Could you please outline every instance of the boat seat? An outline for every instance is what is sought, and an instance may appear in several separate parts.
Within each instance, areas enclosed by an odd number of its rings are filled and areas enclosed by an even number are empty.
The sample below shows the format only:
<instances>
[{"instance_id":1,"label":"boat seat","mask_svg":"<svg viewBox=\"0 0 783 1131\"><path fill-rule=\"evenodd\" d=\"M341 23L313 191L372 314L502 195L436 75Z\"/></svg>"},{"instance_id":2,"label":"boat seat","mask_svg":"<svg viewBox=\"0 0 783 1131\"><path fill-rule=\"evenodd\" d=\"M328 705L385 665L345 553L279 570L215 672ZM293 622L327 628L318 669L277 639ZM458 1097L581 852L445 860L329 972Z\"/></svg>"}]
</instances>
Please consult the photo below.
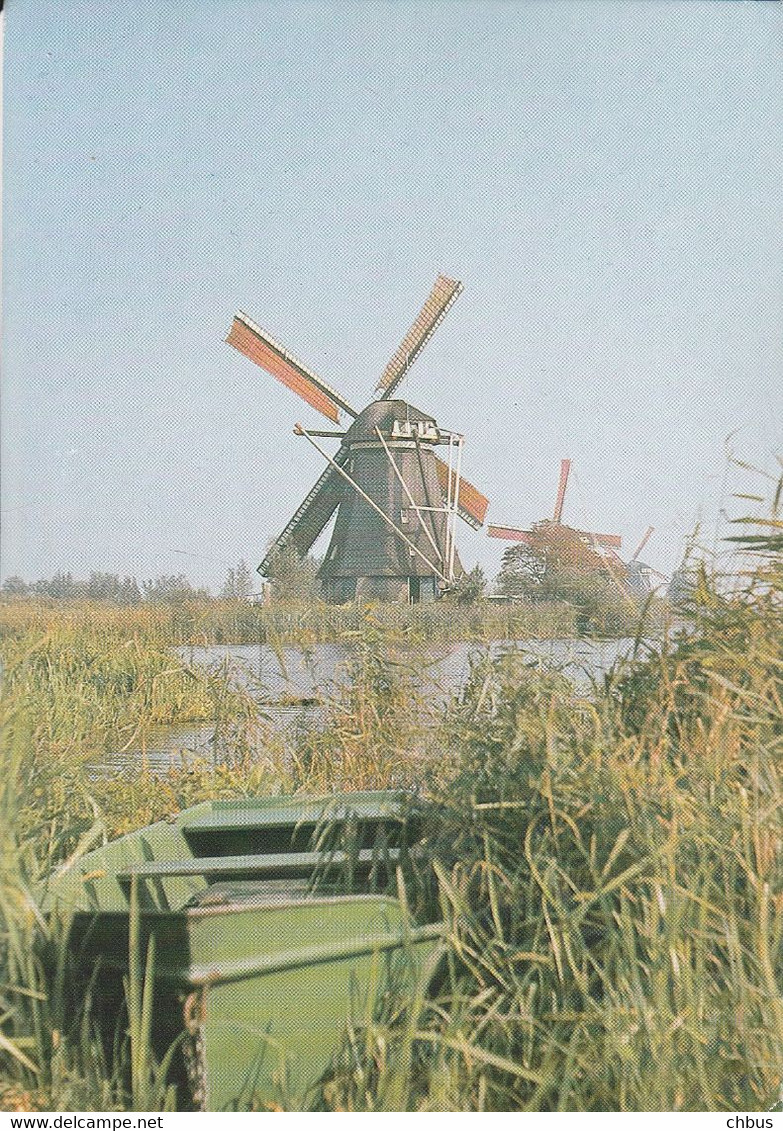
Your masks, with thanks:
<instances>
[{"instance_id":1,"label":"boat seat","mask_svg":"<svg viewBox=\"0 0 783 1131\"><path fill-rule=\"evenodd\" d=\"M186 906L192 908L258 906L272 906L312 900L313 896L312 886L307 878L278 878L262 880L246 880L226 879L214 881L193 896Z\"/></svg>"},{"instance_id":2,"label":"boat seat","mask_svg":"<svg viewBox=\"0 0 783 1131\"><path fill-rule=\"evenodd\" d=\"M363 868L398 862L400 855L399 849L374 850L364 849L352 855L343 851L256 855L195 857L186 859L141 861L129 865L117 873L118 881L127 882L134 878L168 878L184 876L218 876L225 877L252 874L258 877L306 877L318 870L324 870L339 866L359 866Z\"/></svg>"},{"instance_id":3,"label":"boat seat","mask_svg":"<svg viewBox=\"0 0 783 1131\"><path fill-rule=\"evenodd\" d=\"M358 795L351 805L306 802L296 805L261 807L233 804L226 807L190 815L179 825L185 834L193 832L204 833L256 829L261 830L291 828L328 824L342 824L350 820L363 824L376 823L398 825L404 823L399 803L390 803L388 799Z\"/></svg>"}]
</instances>

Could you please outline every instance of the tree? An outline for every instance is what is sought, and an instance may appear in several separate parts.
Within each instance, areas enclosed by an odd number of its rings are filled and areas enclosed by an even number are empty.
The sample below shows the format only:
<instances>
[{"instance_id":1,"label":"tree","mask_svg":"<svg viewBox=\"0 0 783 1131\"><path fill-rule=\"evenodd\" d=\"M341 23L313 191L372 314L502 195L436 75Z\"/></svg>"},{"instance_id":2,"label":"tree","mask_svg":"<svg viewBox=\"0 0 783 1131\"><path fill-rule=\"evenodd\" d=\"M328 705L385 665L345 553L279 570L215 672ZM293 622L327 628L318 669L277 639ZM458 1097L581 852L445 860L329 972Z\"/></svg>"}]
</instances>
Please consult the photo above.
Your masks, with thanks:
<instances>
[{"instance_id":1,"label":"tree","mask_svg":"<svg viewBox=\"0 0 783 1131\"><path fill-rule=\"evenodd\" d=\"M96 572L92 572L86 585L86 595L88 599L115 603L119 603L121 584L119 576L115 574Z\"/></svg>"},{"instance_id":2,"label":"tree","mask_svg":"<svg viewBox=\"0 0 783 1131\"><path fill-rule=\"evenodd\" d=\"M5 580L0 591L4 595L15 597L28 595L31 591L31 587L18 576L14 575Z\"/></svg>"},{"instance_id":3,"label":"tree","mask_svg":"<svg viewBox=\"0 0 783 1131\"><path fill-rule=\"evenodd\" d=\"M251 595L253 587L251 573L246 561L242 558L235 568L230 568L220 594L222 598L229 600L245 600Z\"/></svg>"},{"instance_id":4,"label":"tree","mask_svg":"<svg viewBox=\"0 0 783 1131\"><path fill-rule=\"evenodd\" d=\"M85 583L76 582L71 573L59 571L52 577L51 581L41 580L35 583L35 593L50 597L56 600L74 600L85 597Z\"/></svg>"},{"instance_id":5,"label":"tree","mask_svg":"<svg viewBox=\"0 0 783 1131\"><path fill-rule=\"evenodd\" d=\"M540 597L547 569L546 554L522 542L509 547L503 552L501 569L496 579L496 591L504 596L515 597Z\"/></svg>"},{"instance_id":6,"label":"tree","mask_svg":"<svg viewBox=\"0 0 783 1131\"><path fill-rule=\"evenodd\" d=\"M481 567L477 565L470 571L455 579L448 594L460 606L475 604L483 595L486 588L486 577Z\"/></svg>"},{"instance_id":7,"label":"tree","mask_svg":"<svg viewBox=\"0 0 783 1131\"><path fill-rule=\"evenodd\" d=\"M127 606L134 606L140 604L142 597L136 579L127 575L120 584L118 596L118 603Z\"/></svg>"},{"instance_id":8,"label":"tree","mask_svg":"<svg viewBox=\"0 0 783 1131\"><path fill-rule=\"evenodd\" d=\"M504 552L501 571L496 582L499 593L543 601L563 601L575 608L578 631L617 631L625 629L632 602L626 587L626 575L621 563L600 554L580 532L566 526L545 521L532 529L530 542L514 545Z\"/></svg>"},{"instance_id":9,"label":"tree","mask_svg":"<svg viewBox=\"0 0 783 1131\"><path fill-rule=\"evenodd\" d=\"M208 593L204 588L195 589L183 574L178 575L162 575L155 579L143 582L142 587L144 601L155 604L168 604L177 605L189 600L199 600L208 598Z\"/></svg>"},{"instance_id":10,"label":"tree","mask_svg":"<svg viewBox=\"0 0 783 1131\"><path fill-rule=\"evenodd\" d=\"M269 575L272 585L273 599L283 601L314 601L320 594L320 586L316 575L320 563L311 554L301 558L293 547L283 547L273 551L270 558Z\"/></svg>"},{"instance_id":11,"label":"tree","mask_svg":"<svg viewBox=\"0 0 783 1131\"><path fill-rule=\"evenodd\" d=\"M135 579L127 576L122 579L116 574L93 571L86 582L75 580L70 572L58 572L50 579L40 579L33 583L27 583L17 576L10 577L3 584L0 590L4 595L15 596L37 596L66 601L84 599L106 602L119 605L136 605L142 600L138 585Z\"/></svg>"}]
</instances>

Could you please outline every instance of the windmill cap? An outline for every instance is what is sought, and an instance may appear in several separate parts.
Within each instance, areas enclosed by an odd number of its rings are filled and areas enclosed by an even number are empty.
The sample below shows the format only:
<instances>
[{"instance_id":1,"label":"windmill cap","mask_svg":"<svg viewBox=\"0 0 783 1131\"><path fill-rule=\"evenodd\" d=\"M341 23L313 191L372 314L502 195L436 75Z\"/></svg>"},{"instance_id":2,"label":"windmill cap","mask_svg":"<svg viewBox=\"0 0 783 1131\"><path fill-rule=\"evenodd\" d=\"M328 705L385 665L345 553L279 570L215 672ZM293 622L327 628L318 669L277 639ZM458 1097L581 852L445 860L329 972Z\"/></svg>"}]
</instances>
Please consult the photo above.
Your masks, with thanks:
<instances>
[{"instance_id":1,"label":"windmill cap","mask_svg":"<svg viewBox=\"0 0 783 1131\"><path fill-rule=\"evenodd\" d=\"M371 403L359 414L346 433L345 440L347 444L376 439L375 428L380 428L383 433L390 433L395 421L417 423L429 422L437 428L434 417L401 400L380 400Z\"/></svg>"}]
</instances>

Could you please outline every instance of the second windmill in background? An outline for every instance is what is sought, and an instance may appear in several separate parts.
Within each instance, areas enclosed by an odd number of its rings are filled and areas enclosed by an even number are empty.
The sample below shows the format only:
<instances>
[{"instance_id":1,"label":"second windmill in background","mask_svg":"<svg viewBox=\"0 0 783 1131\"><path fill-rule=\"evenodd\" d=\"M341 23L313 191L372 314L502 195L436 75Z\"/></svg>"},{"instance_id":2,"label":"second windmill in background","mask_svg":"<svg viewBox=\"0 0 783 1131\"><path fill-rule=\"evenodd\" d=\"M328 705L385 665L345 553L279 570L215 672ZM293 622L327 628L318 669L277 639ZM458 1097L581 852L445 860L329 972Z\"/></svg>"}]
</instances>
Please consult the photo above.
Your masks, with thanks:
<instances>
[{"instance_id":1,"label":"second windmill in background","mask_svg":"<svg viewBox=\"0 0 783 1131\"><path fill-rule=\"evenodd\" d=\"M508 541L524 543L532 549L551 552L558 546L560 554L567 554L574 565L585 568L600 566L610 556L618 561L616 551L621 548L622 540L620 534L607 534L585 531L567 526L561 522L571 467L571 459L563 459L561 463L560 476L553 518L543 520L527 530L506 526L488 525L488 536Z\"/></svg>"}]
</instances>

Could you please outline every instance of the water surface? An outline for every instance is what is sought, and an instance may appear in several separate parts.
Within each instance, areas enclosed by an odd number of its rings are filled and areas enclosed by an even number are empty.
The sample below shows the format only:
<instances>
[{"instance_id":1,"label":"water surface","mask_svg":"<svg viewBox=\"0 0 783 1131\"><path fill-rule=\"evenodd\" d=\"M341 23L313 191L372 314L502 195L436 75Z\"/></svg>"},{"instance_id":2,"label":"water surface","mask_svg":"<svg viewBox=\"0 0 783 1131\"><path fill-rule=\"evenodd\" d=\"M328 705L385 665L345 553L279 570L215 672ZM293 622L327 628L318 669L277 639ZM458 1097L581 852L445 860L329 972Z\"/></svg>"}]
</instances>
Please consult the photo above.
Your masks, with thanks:
<instances>
[{"instance_id":1,"label":"water surface","mask_svg":"<svg viewBox=\"0 0 783 1131\"><path fill-rule=\"evenodd\" d=\"M323 643L307 648L285 646L277 652L266 644L234 644L178 647L175 651L184 663L218 675L225 673L231 686L249 693L261 706L268 732L284 747L295 743L297 731L317 729L325 717L324 703L350 681L351 649L343 644ZM634 645L633 637L600 641L578 639L497 641L488 646L459 641L442 647L391 654L398 663L412 666L427 693L443 705L466 684L473 661L487 653L496 656L508 651L520 651L543 669L563 670L580 690L587 691L593 679L598 679L619 659L630 656ZM228 727L211 722L160 727L148 732L143 747L110 753L92 769L95 774L116 773L145 764L152 773L165 773L169 768L193 766L197 761L216 765L230 760L236 755L236 734ZM262 730L256 737L250 736L250 757L263 759L267 740Z\"/></svg>"}]
</instances>

